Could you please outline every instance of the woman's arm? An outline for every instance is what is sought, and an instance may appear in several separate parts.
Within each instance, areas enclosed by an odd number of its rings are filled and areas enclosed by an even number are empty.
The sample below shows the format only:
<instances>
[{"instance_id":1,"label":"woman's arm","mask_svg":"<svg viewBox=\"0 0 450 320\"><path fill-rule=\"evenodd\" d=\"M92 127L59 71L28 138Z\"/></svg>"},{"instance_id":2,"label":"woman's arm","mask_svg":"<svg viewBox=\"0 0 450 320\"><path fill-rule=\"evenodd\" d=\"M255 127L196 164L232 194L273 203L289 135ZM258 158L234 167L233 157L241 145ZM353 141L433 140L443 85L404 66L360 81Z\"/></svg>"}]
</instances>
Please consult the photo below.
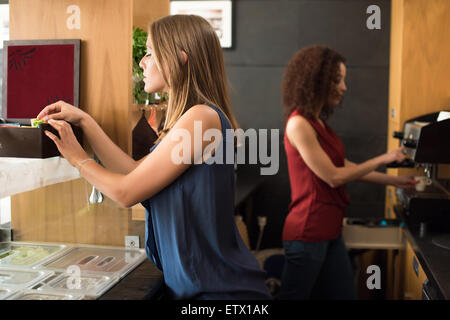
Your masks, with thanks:
<instances>
[{"instance_id":1,"label":"woman's arm","mask_svg":"<svg viewBox=\"0 0 450 320\"><path fill-rule=\"evenodd\" d=\"M82 128L83 132L94 152L107 169L120 174L126 174L132 171L139 164L113 142L106 134L99 125L90 115L87 114L81 121L80 126Z\"/></svg>"},{"instance_id":2,"label":"woman's arm","mask_svg":"<svg viewBox=\"0 0 450 320\"><path fill-rule=\"evenodd\" d=\"M135 161L117 146L112 141L90 115L80 109L69 104L63 101L59 101L45 107L38 115L37 118L45 121L56 120L64 120L82 128L84 134L94 151L105 167L115 172L124 174L128 173L137 166L137 162Z\"/></svg>"},{"instance_id":3,"label":"woman's arm","mask_svg":"<svg viewBox=\"0 0 450 320\"><path fill-rule=\"evenodd\" d=\"M383 173L373 171L359 178L358 181L368 182L372 183L388 185L394 185L395 181L394 176L393 176ZM358 165L346 159L345 160L345 166L348 167L353 167Z\"/></svg>"},{"instance_id":4,"label":"woman's arm","mask_svg":"<svg viewBox=\"0 0 450 320\"><path fill-rule=\"evenodd\" d=\"M320 145L317 139L316 133L307 120L300 116L295 116L289 119L286 129L286 133L290 143L297 149L307 165L315 174L329 185L334 188L352 181L357 180L373 171L379 166L394 161L401 161L405 158L400 149L395 150L368 160L360 164L352 166L336 167Z\"/></svg>"},{"instance_id":5,"label":"woman's arm","mask_svg":"<svg viewBox=\"0 0 450 320\"><path fill-rule=\"evenodd\" d=\"M414 181L414 175L395 176L384 173L376 172L371 172L357 180L361 181L378 184L395 186L401 188L413 188L418 181ZM345 166L356 166L356 164L352 162L345 158Z\"/></svg>"},{"instance_id":6,"label":"woman's arm","mask_svg":"<svg viewBox=\"0 0 450 320\"><path fill-rule=\"evenodd\" d=\"M179 120L159 144L157 148L150 154L135 168L129 174L112 173L93 161L84 162L79 169L84 178L104 194L124 207L130 207L156 194L172 182L194 163L194 121L200 121L203 132L208 129L221 129L221 122L217 112L205 105L198 105L189 109ZM57 129L61 139L50 133L46 133L56 144L58 148L71 164L76 165L83 161L87 156L77 142L68 124L64 121L48 122ZM190 138L188 142L190 163L177 163L172 156L173 150L178 151L181 141L176 136L181 132L187 133ZM202 153L211 142L202 140L201 149Z\"/></svg>"}]
</instances>

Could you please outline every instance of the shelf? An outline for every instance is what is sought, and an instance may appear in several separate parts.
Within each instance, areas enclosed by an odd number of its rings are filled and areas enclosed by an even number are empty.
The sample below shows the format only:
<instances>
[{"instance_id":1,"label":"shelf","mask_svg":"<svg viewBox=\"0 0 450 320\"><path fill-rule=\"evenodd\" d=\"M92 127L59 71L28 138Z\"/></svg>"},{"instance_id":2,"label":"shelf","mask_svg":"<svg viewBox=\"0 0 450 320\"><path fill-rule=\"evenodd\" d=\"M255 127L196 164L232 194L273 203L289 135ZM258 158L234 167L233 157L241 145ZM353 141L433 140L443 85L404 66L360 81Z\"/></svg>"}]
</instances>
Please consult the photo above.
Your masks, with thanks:
<instances>
[{"instance_id":1,"label":"shelf","mask_svg":"<svg viewBox=\"0 0 450 320\"><path fill-rule=\"evenodd\" d=\"M71 166L66 159L59 157L51 157L53 158L41 159L15 158L0 158L0 199L6 197L54 184L77 179L81 177L77 169Z\"/></svg>"}]
</instances>

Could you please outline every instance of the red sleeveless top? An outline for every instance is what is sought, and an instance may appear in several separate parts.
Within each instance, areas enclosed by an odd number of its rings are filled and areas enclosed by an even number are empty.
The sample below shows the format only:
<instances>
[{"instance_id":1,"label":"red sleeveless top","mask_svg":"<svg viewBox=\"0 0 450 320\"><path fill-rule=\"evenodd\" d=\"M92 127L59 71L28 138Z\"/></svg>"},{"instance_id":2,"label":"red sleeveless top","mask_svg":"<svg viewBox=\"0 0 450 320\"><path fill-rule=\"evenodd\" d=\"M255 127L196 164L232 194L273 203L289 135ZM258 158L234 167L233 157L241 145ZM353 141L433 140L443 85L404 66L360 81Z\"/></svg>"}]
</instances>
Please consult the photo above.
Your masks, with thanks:
<instances>
[{"instance_id":1,"label":"red sleeveless top","mask_svg":"<svg viewBox=\"0 0 450 320\"><path fill-rule=\"evenodd\" d=\"M345 186L343 185L336 188L332 188L315 174L306 164L296 148L291 145L285 132L284 139L284 143L287 159L291 191L291 201L289 207L289 213L285 221L282 236L283 241L298 240L308 242L317 242L329 240L337 238L342 230L342 221L345 214L345 209L349 202L349 198L345 191ZM336 167L344 167L345 151L344 146L342 142L333 130L324 122L325 128L317 121L305 117L317 133L317 138L321 146ZM301 115L300 111L296 110L291 113L290 118L296 115Z\"/></svg>"}]
</instances>

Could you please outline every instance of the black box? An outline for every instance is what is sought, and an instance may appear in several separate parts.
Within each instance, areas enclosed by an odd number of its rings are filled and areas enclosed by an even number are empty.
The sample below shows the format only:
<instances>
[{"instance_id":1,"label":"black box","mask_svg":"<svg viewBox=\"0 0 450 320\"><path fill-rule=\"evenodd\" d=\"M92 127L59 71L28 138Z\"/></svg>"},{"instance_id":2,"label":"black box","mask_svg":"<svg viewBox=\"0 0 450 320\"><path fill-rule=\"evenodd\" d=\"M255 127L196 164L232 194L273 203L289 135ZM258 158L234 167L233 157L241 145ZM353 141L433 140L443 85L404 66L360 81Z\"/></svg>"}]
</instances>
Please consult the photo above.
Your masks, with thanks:
<instances>
[{"instance_id":1,"label":"black box","mask_svg":"<svg viewBox=\"0 0 450 320\"><path fill-rule=\"evenodd\" d=\"M60 39L56 40L20 40L4 41L3 58L2 118L2 123L17 123L30 126L30 119L35 118L44 107L50 104L61 100L78 107L79 101L80 47L82 42L78 39ZM48 124L43 124L38 128L0 126L0 157L45 158L59 156L59 151L51 139L45 135L44 129L57 134L55 130ZM79 142L82 143L82 132L80 128L72 126L74 132Z\"/></svg>"}]
</instances>

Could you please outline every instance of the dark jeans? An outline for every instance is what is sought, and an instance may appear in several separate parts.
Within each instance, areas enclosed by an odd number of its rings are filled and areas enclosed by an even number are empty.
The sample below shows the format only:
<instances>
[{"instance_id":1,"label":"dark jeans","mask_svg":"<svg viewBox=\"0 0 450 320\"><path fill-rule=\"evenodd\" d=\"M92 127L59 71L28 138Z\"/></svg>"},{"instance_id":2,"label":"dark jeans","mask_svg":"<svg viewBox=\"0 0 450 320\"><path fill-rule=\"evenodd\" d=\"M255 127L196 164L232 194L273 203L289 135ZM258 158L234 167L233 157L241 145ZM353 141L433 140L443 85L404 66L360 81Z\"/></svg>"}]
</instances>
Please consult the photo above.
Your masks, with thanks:
<instances>
[{"instance_id":1,"label":"dark jeans","mask_svg":"<svg viewBox=\"0 0 450 320\"><path fill-rule=\"evenodd\" d=\"M341 234L337 239L320 242L286 241L283 242L286 259L281 281L281 286L280 299L326 299L351 300L356 299L356 290L354 282L352 266L344 243Z\"/></svg>"}]
</instances>

